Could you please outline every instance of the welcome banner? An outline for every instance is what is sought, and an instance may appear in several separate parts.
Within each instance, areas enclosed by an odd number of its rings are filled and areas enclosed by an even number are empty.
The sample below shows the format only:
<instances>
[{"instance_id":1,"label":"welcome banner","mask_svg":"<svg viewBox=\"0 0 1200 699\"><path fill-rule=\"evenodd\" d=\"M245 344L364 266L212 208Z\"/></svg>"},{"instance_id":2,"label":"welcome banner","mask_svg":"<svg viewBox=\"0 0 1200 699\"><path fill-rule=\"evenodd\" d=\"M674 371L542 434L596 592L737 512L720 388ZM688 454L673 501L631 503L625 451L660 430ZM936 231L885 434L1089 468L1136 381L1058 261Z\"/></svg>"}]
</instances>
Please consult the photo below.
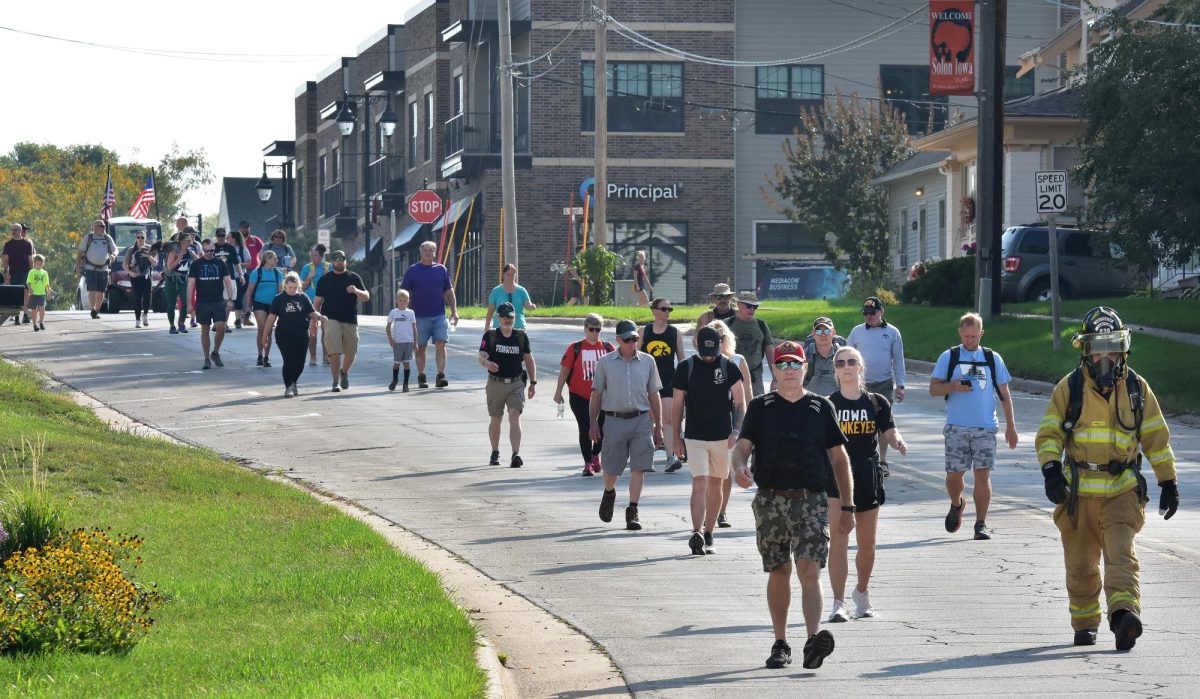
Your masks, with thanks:
<instances>
[{"instance_id":1,"label":"welcome banner","mask_svg":"<svg viewBox=\"0 0 1200 699\"><path fill-rule=\"evenodd\" d=\"M969 0L931 0L929 4L930 32L930 73L929 82L931 95L973 95L975 86L974 28L974 3Z\"/></svg>"}]
</instances>

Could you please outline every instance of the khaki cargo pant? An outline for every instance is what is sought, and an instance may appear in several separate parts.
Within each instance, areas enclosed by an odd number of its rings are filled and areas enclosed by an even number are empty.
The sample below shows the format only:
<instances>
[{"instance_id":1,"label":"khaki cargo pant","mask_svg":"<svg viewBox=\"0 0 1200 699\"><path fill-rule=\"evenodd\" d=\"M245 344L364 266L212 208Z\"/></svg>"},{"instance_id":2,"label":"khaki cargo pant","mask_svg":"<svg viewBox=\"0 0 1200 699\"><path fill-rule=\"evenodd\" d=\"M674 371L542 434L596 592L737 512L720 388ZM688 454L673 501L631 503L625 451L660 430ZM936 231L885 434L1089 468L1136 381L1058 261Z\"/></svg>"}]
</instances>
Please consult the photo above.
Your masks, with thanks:
<instances>
[{"instance_id":1,"label":"khaki cargo pant","mask_svg":"<svg viewBox=\"0 0 1200 699\"><path fill-rule=\"evenodd\" d=\"M1140 614L1140 596L1139 563L1134 546L1134 538L1145 522L1144 504L1135 489L1110 498L1082 497L1078 498L1077 523L1073 526L1065 503L1056 507L1053 518L1062 535L1066 572L1066 584L1073 630L1099 629L1101 615L1099 600L1102 584L1100 561L1102 553L1104 558L1103 588L1106 593L1106 605L1110 618L1113 612L1124 609Z\"/></svg>"}]
</instances>

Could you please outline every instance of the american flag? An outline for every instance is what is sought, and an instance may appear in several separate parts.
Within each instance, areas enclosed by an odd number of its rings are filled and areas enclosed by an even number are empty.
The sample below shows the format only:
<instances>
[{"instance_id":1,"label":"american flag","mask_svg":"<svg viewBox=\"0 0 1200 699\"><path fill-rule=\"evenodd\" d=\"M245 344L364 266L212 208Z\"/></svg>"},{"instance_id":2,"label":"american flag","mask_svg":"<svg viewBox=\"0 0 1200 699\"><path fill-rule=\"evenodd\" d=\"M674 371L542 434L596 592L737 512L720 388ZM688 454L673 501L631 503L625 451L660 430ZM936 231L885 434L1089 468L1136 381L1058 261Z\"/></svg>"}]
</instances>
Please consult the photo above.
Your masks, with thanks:
<instances>
[{"instance_id":1,"label":"american flag","mask_svg":"<svg viewBox=\"0 0 1200 699\"><path fill-rule=\"evenodd\" d=\"M105 195L100 214L100 218L106 222L110 219L115 205L115 196L112 184L111 173L111 169L109 169Z\"/></svg>"},{"instance_id":2,"label":"american flag","mask_svg":"<svg viewBox=\"0 0 1200 699\"><path fill-rule=\"evenodd\" d=\"M129 216L137 218L143 218L147 216L149 211L150 205L155 202L155 190L152 173L147 180L143 190L135 201L130 211Z\"/></svg>"}]
</instances>

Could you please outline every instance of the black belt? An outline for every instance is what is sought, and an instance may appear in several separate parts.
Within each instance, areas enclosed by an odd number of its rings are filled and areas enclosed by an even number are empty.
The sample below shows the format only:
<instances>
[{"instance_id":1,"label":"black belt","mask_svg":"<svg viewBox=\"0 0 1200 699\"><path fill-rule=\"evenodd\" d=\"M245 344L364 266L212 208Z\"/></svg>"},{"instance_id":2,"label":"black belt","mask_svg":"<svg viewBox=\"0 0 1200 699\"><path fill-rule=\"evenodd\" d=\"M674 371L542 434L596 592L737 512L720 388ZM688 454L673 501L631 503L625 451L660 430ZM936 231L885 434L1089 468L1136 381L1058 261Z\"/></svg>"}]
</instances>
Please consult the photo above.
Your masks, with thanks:
<instances>
[{"instance_id":1,"label":"black belt","mask_svg":"<svg viewBox=\"0 0 1200 699\"><path fill-rule=\"evenodd\" d=\"M510 377L500 377L493 375L489 374L489 380L495 382L499 383L508 384L514 383L522 380L522 376Z\"/></svg>"},{"instance_id":2,"label":"black belt","mask_svg":"<svg viewBox=\"0 0 1200 699\"><path fill-rule=\"evenodd\" d=\"M625 419L630 419L638 417L647 413L649 411L643 410L639 410L635 411L622 412L616 411L602 411L604 415L611 417Z\"/></svg>"},{"instance_id":3,"label":"black belt","mask_svg":"<svg viewBox=\"0 0 1200 699\"><path fill-rule=\"evenodd\" d=\"M759 487L758 492L779 496L791 499L804 499L812 492L806 489L785 489L765 488Z\"/></svg>"},{"instance_id":4,"label":"black belt","mask_svg":"<svg viewBox=\"0 0 1200 699\"><path fill-rule=\"evenodd\" d=\"M1119 475L1128 469L1137 469L1138 465L1137 461L1129 462L1120 462L1116 460L1112 460L1106 464L1094 464L1078 461L1071 461L1070 464L1082 470L1106 472L1114 476Z\"/></svg>"}]
</instances>

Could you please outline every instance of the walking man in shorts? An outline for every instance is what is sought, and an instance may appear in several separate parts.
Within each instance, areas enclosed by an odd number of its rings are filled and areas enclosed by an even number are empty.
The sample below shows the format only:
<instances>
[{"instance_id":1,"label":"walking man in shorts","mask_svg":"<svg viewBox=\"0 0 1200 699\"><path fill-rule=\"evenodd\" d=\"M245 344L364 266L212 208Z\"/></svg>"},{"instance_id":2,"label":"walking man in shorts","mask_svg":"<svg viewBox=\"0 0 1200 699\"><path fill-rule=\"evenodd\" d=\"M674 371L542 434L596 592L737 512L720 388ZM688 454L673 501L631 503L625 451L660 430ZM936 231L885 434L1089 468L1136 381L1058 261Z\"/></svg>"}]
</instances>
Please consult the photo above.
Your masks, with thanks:
<instances>
[{"instance_id":1,"label":"walking man in shorts","mask_svg":"<svg viewBox=\"0 0 1200 699\"><path fill-rule=\"evenodd\" d=\"M802 590L802 608L807 634L803 655L803 667L817 669L834 649L833 634L819 628L823 602L820 575L828 556L829 526L837 526L847 535L854 527L853 505L843 505L839 516L830 521L825 479L831 468L840 492L854 492L846 444L830 400L807 392L803 386L805 355L802 347L786 340L775 347L773 367L778 389L751 399L733 455L736 482L743 488L759 485L752 506L755 517L758 549L768 578L767 599L776 640L765 665L770 668L782 668L791 663L791 649L786 639L787 617L791 594L790 581L794 558L796 571ZM754 470L748 466L753 451Z\"/></svg>"},{"instance_id":2,"label":"walking man in shorts","mask_svg":"<svg viewBox=\"0 0 1200 699\"><path fill-rule=\"evenodd\" d=\"M369 300L370 296L360 276L347 270L345 251L337 250L330 254L332 269L318 281L314 305L317 311L325 316L323 347L328 356L333 379L332 392L339 392L350 387L348 376L356 355L359 341L357 317L359 303Z\"/></svg>"},{"instance_id":3,"label":"walking man in shorts","mask_svg":"<svg viewBox=\"0 0 1200 699\"><path fill-rule=\"evenodd\" d=\"M201 330L201 345L204 358L203 370L210 369L212 364L223 368L223 362L219 353L225 334L227 316L232 307L236 292L229 269L221 260L214 258L215 248L213 240L205 239L202 243L202 258L192 263L189 272L186 297L189 301L189 309L197 319ZM209 326L215 327L215 338L211 353L209 349Z\"/></svg>"},{"instance_id":4,"label":"walking man in shorts","mask_svg":"<svg viewBox=\"0 0 1200 699\"><path fill-rule=\"evenodd\" d=\"M499 465L499 440L502 420L507 409L508 418L511 450L510 468L520 468L523 464L519 451L522 434L520 419L525 402L525 386L528 381L528 398L533 400L537 383L534 361L527 336L523 330L514 329L515 309L512 303L504 302L495 307L500 328L485 330L478 354L478 363L489 371L485 393L490 420L489 435L491 446L489 465Z\"/></svg>"},{"instance_id":5,"label":"walking man in shorts","mask_svg":"<svg viewBox=\"0 0 1200 699\"><path fill-rule=\"evenodd\" d=\"M866 391L884 396L894 408L896 404L903 402L905 394L905 364L903 342L899 330L884 319L884 305L878 297L872 296L865 299L861 310L865 322L854 327L846 339L846 344L859 350L863 357L866 367ZM888 445L880 442L879 449L880 464L888 470L887 456Z\"/></svg>"},{"instance_id":6,"label":"walking man in shorts","mask_svg":"<svg viewBox=\"0 0 1200 699\"><path fill-rule=\"evenodd\" d=\"M425 241L420 246L420 260L408 267L399 286L411 293L412 307L417 317L418 339L416 354L419 388L428 388L426 373L426 349L430 340L434 341L437 373L434 386L441 389L449 385L445 376L446 350L449 329L446 316L446 304L450 306L450 323L456 325L459 321L455 293L446 267L435 261L437 245L434 241Z\"/></svg>"},{"instance_id":7,"label":"walking man in shorts","mask_svg":"<svg viewBox=\"0 0 1200 699\"><path fill-rule=\"evenodd\" d=\"M689 546L693 555L714 554L713 531L722 508L725 481L729 478L729 451L737 441L745 411L745 391L742 383L744 379L737 365L726 360L720 353L721 336L713 327L702 327L696 335L697 353L682 363L674 373L673 380L672 422L675 436L673 450L677 459L689 454L688 466L692 474L691 509L693 532L689 540ZM687 417L686 432L684 426L685 402Z\"/></svg>"},{"instance_id":8,"label":"walking man in shorts","mask_svg":"<svg viewBox=\"0 0 1200 699\"><path fill-rule=\"evenodd\" d=\"M660 394L661 382L654 358L636 349L639 337L637 325L627 318L616 325L616 336L620 343L617 351L603 355L595 366L589 407L590 437L594 442L601 440L600 414L605 415L601 459L604 481L604 490L599 510L600 520L611 523L616 497L615 484L628 466L632 471L629 488L629 504L625 511L626 529L635 531L642 529L638 514L638 502L644 483L645 473L653 468L654 444L663 440Z\"/></svg>"},{"instance_id":9,"label":"walking man in shorts","mask_svg":"<svg viewBox=\"0 0 1200 699\"><path fill-rule=\"evenodd\" d=\"M989 540L992 535L986 521L991 495L990 473L995 461L997 423L994 397L999 396L1006 418L1005 440L1011 450L1016 448L1018 440L1014 409L1009 391L1010 375L1000 355L979 344L983 334L983 322L979 314L969 313L961 317L958 331L962 344L941 353L930 378L930 395L947 399L947 418L943 433L945 440L946 486L951 506L944 522L947 532L955 532L959 529L965 504L965 473L971 469L974 478L973 495L976 512L974 535L975 540Z\"/></svg>"}]
</instances>

